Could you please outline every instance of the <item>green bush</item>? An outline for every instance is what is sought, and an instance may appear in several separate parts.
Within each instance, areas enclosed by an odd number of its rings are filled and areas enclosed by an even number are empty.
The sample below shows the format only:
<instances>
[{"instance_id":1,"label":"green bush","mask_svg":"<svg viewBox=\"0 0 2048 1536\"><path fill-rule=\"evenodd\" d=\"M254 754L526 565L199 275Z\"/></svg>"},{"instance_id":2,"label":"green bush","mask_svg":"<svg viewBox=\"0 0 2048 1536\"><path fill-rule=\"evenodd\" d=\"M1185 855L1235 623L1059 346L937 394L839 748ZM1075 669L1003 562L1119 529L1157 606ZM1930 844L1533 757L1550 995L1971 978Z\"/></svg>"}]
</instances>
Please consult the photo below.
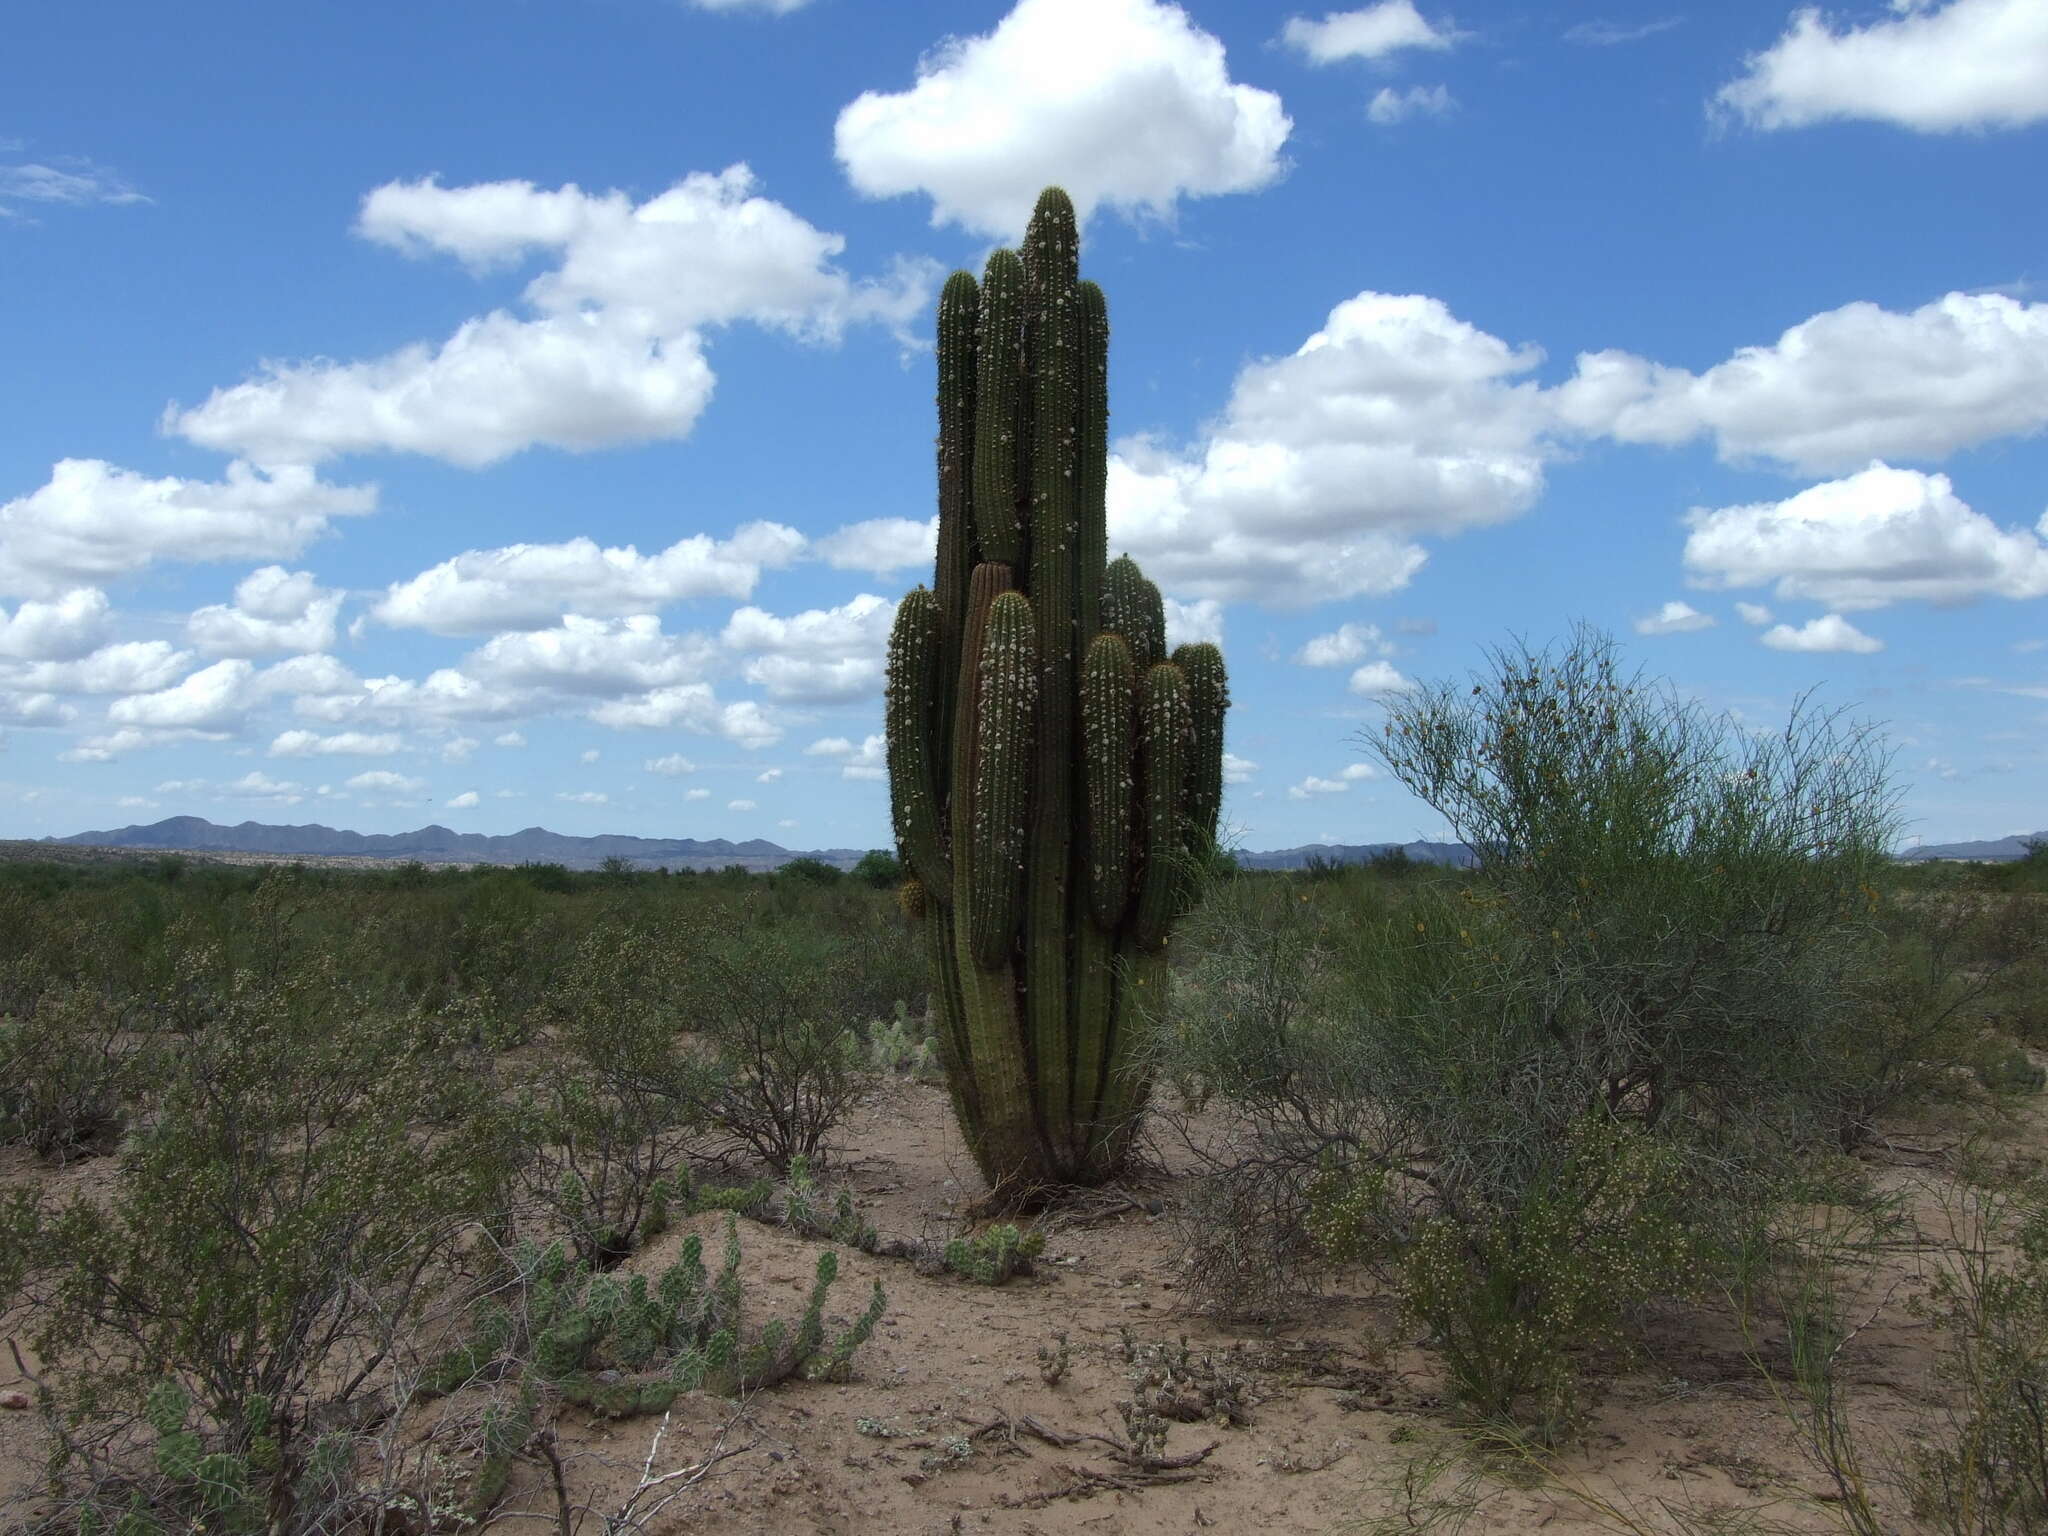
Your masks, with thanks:
<instances>
[{"instance_id":1,"label":"green bush","mask_svg":"<svg viewBox=\"0 0 2048 1536\"><path fill-rule=\"evenodd\" d=\"M46 990L21 1017L0 1018L0 1140L23 1143L45 1159L58 1162L111 1150L125 1123L136 1083L137 1025L143 1023L90 989L74 988Z\"/></svg>"}]
</instances>

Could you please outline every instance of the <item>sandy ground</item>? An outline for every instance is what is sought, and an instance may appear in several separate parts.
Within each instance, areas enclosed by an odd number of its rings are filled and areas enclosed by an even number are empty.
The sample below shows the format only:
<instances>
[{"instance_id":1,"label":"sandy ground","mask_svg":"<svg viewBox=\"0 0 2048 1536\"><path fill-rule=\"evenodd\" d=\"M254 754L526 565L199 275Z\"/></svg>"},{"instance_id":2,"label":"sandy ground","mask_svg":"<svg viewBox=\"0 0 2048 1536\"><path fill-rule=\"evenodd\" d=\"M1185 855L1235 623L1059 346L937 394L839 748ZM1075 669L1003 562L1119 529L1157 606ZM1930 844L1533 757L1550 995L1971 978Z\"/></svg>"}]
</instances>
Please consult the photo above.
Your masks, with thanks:
<instances>
[{"instance_id":1,"label":"sandy ground","mask_svg":"<svg viewBox=\"0 0 2048 1536\"><path fill-rule=\"evenodd\" d=\"M595 1511L579 1528L597 1533L642 1477L697 1466L718 1446L731 1452L638 1529L740 1533L859 1532L1132 1533L1344 1531L1447 1495L1478 1471L1466 1456L1418 1502L1405 1484L1436 1447L1456 1447L1437 1368L1416 1332L1363 1278L1284 1327L1222 1329L1183 1310L1172 1221L1144 1209L1175 1198L1170 1174L1139 1190L1139 1204L1053 1224L1037 1273L995 1289L918 1273L908 1262L844 1254L833 1310L850 1315L880 1276L890 1310L847 1385L788 1383L742 1405L693 1394L668 1417L606 1422L569 1410L557 1422L557 1449L572 1502ZM1685 1530L1671 1513L1764 1509L1787 1530L1835 1530L1824 1481L1802 1458L1789 1420L1730 1321L1707 1310L1672 1308L1647 1321L1637 1358L1603 1375L1585 1431L1557 1463L1562 1487L1532 1488L1493 1476L1466 1532ZM896 1083L841 1129L827 1181L846 1184L884 1236L948 1236L977 1186L939 1087ZM1881 1256L1862 1297L1868 1320L1843 1357L1853 1415L1875 1435L1897 1444L1940 1422L1936 1334L1910 1310L1926 1255L1904 1244ZM1124 1432L1115 1404L1131 1395L1128 1345L1181 1343L1221 1354L1245 1381L1250 1424L1175 1423L1164 1451L1193 1464L1155 1478L1133 1474L1108 1445ZM742 1222L751 1299L792 1317L808 1288L820 1246L779 1229ZM448 1399L395 1428L415 1450L444 1446L444 1475L458 1492L469 1469L460 1447L481 1403ZM44 1451L34 1413L0 1412L0 1498L32 1485ZM506 1530L553 1526L558 1511L544 1461L525 1461L495 1524ZM1879 1180L1912 1192L1943 1177L1932 1155L1892 1154ZM628 1267L658 1273L692 1225L713 1245L723 1219L704 1216L648 1246ZM1038 1352L1066 1334L1071 1366L1056 1386L1043 1380ZM2043 1122L2032 1112L2006 1134L2038 1147ZM46 1177L65 1185L102 1177L91 1164ZM1954 1143L1961 1133L1933 1126L1901 1140ZM26 1332L27 1318L0 1319L0 1334ZM1768 1360L1782 1339L1757 1341Z\"/></svg>"}]
</instances>

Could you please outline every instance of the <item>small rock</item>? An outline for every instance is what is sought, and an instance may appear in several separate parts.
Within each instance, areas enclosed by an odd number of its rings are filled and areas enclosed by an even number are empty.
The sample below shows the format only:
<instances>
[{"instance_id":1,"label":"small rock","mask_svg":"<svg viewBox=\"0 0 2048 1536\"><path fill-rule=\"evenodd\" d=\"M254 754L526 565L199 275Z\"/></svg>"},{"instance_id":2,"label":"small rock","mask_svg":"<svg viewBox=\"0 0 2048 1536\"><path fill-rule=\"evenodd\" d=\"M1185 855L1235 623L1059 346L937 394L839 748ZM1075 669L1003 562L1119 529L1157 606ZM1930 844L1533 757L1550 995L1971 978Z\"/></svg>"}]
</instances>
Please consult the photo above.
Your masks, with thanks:
<instances>
[{"instance_id":1,"label":"small rock","mask_svg":"<svg viewBox=\"0 0 2048 1536\"><path fill-rule=\"evenodd\" d=\"M31 1399L27 1393L20 1391L10 1391L0 1394L0 1409L16 1411L27 1410L31 1405Z\"/></svg>"}]
</instances>

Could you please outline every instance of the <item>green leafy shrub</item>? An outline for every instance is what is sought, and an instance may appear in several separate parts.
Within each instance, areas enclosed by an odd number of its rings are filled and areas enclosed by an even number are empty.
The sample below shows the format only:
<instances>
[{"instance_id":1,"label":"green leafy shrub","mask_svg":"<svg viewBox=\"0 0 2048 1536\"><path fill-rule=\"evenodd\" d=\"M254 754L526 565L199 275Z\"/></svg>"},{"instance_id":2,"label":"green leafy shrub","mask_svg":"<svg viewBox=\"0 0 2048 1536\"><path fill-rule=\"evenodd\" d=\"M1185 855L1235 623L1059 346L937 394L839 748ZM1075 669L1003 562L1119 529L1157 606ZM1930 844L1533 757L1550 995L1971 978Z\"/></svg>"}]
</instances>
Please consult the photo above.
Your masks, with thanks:
<instances>
[{"instance_id":1,"label":"green leafy shrub","mask_svg":"<svg viewBox=\"0 0 2048 1536\"><path fill-rule=\"evenodd\" d=\"M872 1254L880 1245L876 1230L859 1214L850 1191L842 1186L828 1202L812 1173L808 1159L800 1154L790 1164L784 1221L790 1228L803 1236L829 1240Z\"/></svg>"},{"instance_id":2,"label":"green leafy shrub","mask_svg":"<svg viewBox=\"0 0 2048 1536\"><path fill-rule=\"evenodd\" d=\"M135 1062L141 1046L135 1026L142 1022L90 989L73 987L45 991L22 1016L0 1019L0 1140L25 1144L46 1160L61 1161L111 1150L126 1122L135 1086Z\"/></svg>"}]
</instances>

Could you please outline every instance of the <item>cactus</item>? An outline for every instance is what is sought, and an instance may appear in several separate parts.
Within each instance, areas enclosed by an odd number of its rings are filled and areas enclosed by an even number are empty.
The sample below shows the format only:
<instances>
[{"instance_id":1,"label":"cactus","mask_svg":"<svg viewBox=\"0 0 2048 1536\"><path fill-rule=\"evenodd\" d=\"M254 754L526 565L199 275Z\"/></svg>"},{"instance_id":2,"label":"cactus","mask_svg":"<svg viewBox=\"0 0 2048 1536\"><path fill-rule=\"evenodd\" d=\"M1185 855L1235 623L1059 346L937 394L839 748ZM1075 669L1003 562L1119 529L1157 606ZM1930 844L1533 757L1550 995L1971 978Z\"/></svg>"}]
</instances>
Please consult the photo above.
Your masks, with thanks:
<instances>
[{"instance_id":1,"label":"cactus","mask_svg":"<svg viewBox=\"0 0 2048 1536\"><path fill-rule=\"evenodd\" d=\"M997 250L981 279L958 271L946 282L938 313L938 555L934 579L900 604L890 647L886 715L893 821L909 881L904 911L927 930L937 1049L965 1138L998 1204L1021 1205L1060 1185L1101 1183L1118 1173L1149 1089L1141 1064L1142 1031L1165 999L1167 932L1191 895L1190 859L1212 846L1220 810L1226 677L1215 646L1165 647L1162 596L1129 558L1107 559L1107 323L1102 290L1078 279L1078 234L1071 200L1055 187L1042 194L1020 251Z\"/></svg>"}]
</instances>

